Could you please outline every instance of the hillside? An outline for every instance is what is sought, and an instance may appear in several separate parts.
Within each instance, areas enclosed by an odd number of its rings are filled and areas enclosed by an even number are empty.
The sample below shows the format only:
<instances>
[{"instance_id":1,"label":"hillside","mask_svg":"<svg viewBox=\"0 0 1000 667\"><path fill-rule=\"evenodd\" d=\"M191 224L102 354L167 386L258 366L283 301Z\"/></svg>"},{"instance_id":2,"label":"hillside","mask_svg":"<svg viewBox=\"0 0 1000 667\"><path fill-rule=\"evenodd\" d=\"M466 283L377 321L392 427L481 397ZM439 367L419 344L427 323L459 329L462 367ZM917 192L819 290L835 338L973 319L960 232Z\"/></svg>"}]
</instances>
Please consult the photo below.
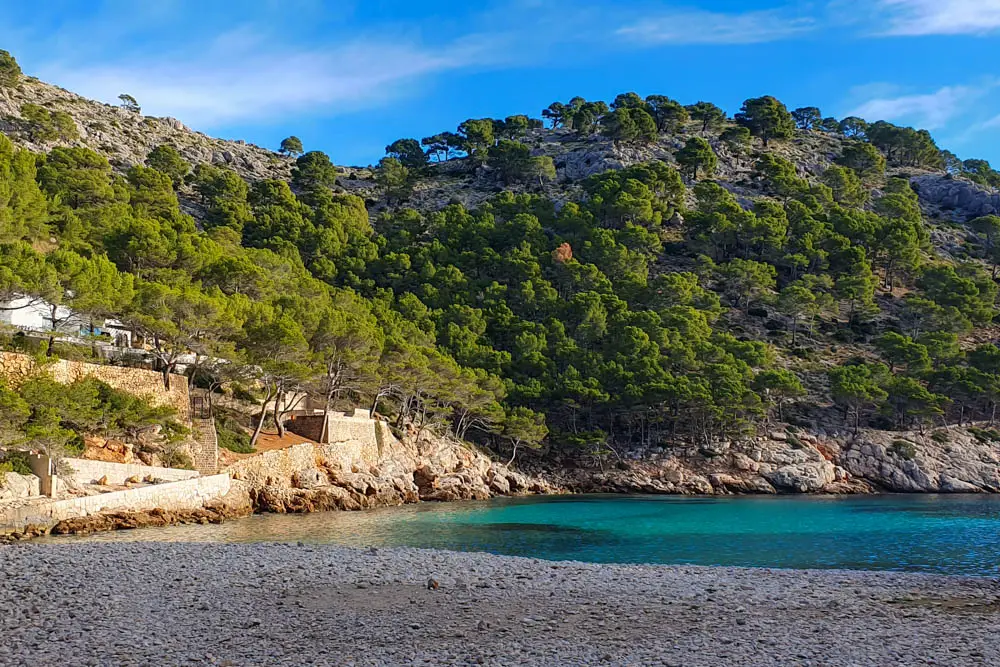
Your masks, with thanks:
<instances>
[{"instance_id":1,"label":"hillside","mask_svg":"<svg viewBox=\"0 0 1000 667\"><path fill-rule=\"evenodd\" d=\"M1000 392L1000 348L995 347L1000 175L983 161L959 159L938 147L928 133L879 121L824 118L816 108L789 110L774 97L751 99L733 119L706 101L686 106L662 96L621 95L609 104L578 99L551 105L537 118L469 119L454 132L394 142L377 168L342 169L317 150L287 158L258 147L204 137L174 120L145 118L137 111L95 103L18 74L0 87L0 161L0 297L27 294L98 318L116 317L149 342L165 373L189 350L203 355L192 382L252 392L279 423L283 395L305 390L328 404L369 404L402 425L449 430L513 460L536 448L541 462L669 455L708 459L782 425L835 436L873 427L902 434L992 418Z\"/></svg>"}]
</instances>

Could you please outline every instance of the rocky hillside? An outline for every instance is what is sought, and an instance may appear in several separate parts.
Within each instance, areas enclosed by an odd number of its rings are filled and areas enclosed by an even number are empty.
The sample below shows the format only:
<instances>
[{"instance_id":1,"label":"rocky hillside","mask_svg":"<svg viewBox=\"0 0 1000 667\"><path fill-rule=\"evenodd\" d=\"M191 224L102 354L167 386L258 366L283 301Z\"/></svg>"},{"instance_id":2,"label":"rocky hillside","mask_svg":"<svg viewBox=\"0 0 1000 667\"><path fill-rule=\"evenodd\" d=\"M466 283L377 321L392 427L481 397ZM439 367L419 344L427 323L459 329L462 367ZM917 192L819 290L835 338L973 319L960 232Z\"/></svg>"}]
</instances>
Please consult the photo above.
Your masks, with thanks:
<instances>
[{"instance_id":1,"label":"rocky hillside","mask_svg":"<svg viewBox=\"0 0 1000 667\"><path fill-rule=\"evenodd\" d=\"M243 141L230 141L213 138L190 129L177 119L146 116L141 113L87 99L64 89L26 76L15 88L0 88L0 132L12 138L19 144L36 152L46 152L57 146L83 146L103 155L119 170L143 163L150 151L162 144L172 144L187 161L193 164L206 163L232 169L248 180L288 177L292 160L271 151ZM25 116L31 112L31 104L50 112L65 112L73 119L74 128L63 128L53 136L39 136L35 123Z\"/></svg>"}]
</instances>

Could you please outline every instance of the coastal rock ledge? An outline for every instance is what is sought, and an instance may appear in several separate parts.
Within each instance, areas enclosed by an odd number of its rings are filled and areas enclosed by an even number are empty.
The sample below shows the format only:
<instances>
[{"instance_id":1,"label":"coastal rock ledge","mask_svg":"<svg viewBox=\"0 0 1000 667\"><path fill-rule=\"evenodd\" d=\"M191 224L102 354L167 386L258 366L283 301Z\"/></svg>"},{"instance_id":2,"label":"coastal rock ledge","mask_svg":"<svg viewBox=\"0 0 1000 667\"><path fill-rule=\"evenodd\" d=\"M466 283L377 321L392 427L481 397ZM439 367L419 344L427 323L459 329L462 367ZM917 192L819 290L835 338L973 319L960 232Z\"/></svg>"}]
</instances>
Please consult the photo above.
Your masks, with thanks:
<instances>
[{"instance_id":1,"label":"coastal rock ledge","mask_svg":"<svg viewBox=\"0 0 1000 667\"><path fill-rule=\"evenodd\" d=\"M858 433L805 432L791 427L743 442L713 444L712 449L694 447L629 453L598 468L583 467L570 460L535 462L530 468L535 474L574 493L636 493L702 495L802 493L846 494L888 492L921 493L1000 493L1000 434L988 428L944 428L924 433L863 430Z\"/></svg>"}]
</instances>

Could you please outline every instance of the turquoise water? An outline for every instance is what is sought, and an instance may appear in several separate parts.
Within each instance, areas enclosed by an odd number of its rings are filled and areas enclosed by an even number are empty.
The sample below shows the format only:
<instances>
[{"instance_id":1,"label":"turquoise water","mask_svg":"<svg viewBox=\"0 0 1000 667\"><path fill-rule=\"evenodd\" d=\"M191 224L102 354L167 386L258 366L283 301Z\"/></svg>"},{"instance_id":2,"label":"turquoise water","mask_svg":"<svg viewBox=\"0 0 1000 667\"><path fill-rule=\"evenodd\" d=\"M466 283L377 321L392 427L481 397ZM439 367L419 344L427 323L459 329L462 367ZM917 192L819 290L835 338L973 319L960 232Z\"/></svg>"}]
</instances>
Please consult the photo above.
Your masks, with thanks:
<instances>
[{"instance_id":1,"label":"turquoise water","mask_svg":"<svg viewBox=\"0 0 1000 667\"><path fill-rule=\"evenodd\" d=\"M687 498L652 496L573 496L481 502L419 505L363 512L257 516L220 525L175 527L103 534L82 538L54 538L50 540L178 540L231 542L298 541L363 546L408 546L599 562L688 564L800 568L837 568L1000 576L1000 497L895 495L857 497L763 497Z\"/></svg>"}]
</instances>

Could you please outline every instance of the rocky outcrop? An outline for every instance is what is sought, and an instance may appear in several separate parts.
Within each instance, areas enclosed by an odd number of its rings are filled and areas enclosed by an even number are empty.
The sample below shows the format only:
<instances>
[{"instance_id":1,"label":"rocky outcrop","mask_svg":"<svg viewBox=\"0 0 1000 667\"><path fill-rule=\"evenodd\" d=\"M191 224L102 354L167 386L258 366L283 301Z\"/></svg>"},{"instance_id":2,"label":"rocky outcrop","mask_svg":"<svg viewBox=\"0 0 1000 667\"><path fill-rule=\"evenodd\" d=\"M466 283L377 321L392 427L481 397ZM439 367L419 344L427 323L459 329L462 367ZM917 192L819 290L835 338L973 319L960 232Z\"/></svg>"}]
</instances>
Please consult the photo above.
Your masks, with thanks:
<instances>
[{"instance_id":1,"label":"rocky outcrop","mask_svg":"<svg viewBox=\"0 0 1000 667\"><path fill-rule=\"evenodd\" d=\"M838 460L850 474L867 480L886 490L900 492L952 493L959 492L1000 492L1000 443L988 439L985 431L970 431L965 428L938 429L932 433L894 433L874 431L863 432L856 438L843 443L837 453Z\"/></svg>"},{"instance_id":2,"label":"rocky outcrop","mask_svg":"<svg viewBox=\"0 0 1000 667\"><path fill-rule=\"evenodd\" d=\"M40 492L40 479L34 475L28 474L24 475L12 472L0 472L0 501L18 500L38 496Z\"/></svg>"},{"instance_id":3,"label":"rocky outcrop","mask_svg":"<svg viewBox=\"0 0 1000 667\"><path fill-rule=\"evenodd\" d=\"M0 90L0 131L22 145L36 152L47 152L55 146L83 146L105 155L114 166L120 169L143 163L151 150L162 144L172 144L191 165L206 163L228 167L250 181L272 178L288 178L293 160L246 142L215 139L185 127L178 119L153 117L87 99L58 87L25 77L16 88ZM74 120L80 138L47 142L36 142L22 116L22 107L26 104L40 105L51 111L67 112Z\"/></svg>"},{"instance_id":4,"label":"rocky outcrop","mask_svg":"<svg viewBox=\"0 0 1000 667\"><path fill-rule=\"evenodd\" d=\"M1000 192L976 184L969 181L952 177L946 174L934 173L915 176L910 179L911 186L917 193L925 213L933 217L942 217L964 222L982 216L1000 214Z\"/></svg>"},{"instance_id":5,"label":"rocky outcrop","mask_svg":"<svg viewBox=\"0 0 1000 667\"><path fill-rule=\"evenodd\" d=\"M850 433L822 434L776 431L766 436L739 443L717 443L711 448L675 448L666 453L643 452L637 459L626 458L603 467L586 467L567 460L556 460L533 469L543 477L574 492L678 494L693 495L804 493L846 494L869 493L881 491L943 493L1000 492L1000 436L985 430L949 428L923 434L865 430L856 436Z\"/></svg>"},{"instance_id":6,"label":"rocky outcrop","mask_svg":"<svg viewBox=\"0 0 1000 667\"><path fill-rule=\"evenodd\" d=\"M556 492L558 488L508 469L465 443L425 432L408 434L400 439L395 437L384 424L378 424L383 443L381 453L373 454L371 449L350 441L324 445L304 444L277 451L268 452L239 462L231 467L230 473L249 487L253 506L259 511L284 513L335 510L356 510L395 506L423 501L483 500L494 496Z\"/></svg>"}]
</instances>

